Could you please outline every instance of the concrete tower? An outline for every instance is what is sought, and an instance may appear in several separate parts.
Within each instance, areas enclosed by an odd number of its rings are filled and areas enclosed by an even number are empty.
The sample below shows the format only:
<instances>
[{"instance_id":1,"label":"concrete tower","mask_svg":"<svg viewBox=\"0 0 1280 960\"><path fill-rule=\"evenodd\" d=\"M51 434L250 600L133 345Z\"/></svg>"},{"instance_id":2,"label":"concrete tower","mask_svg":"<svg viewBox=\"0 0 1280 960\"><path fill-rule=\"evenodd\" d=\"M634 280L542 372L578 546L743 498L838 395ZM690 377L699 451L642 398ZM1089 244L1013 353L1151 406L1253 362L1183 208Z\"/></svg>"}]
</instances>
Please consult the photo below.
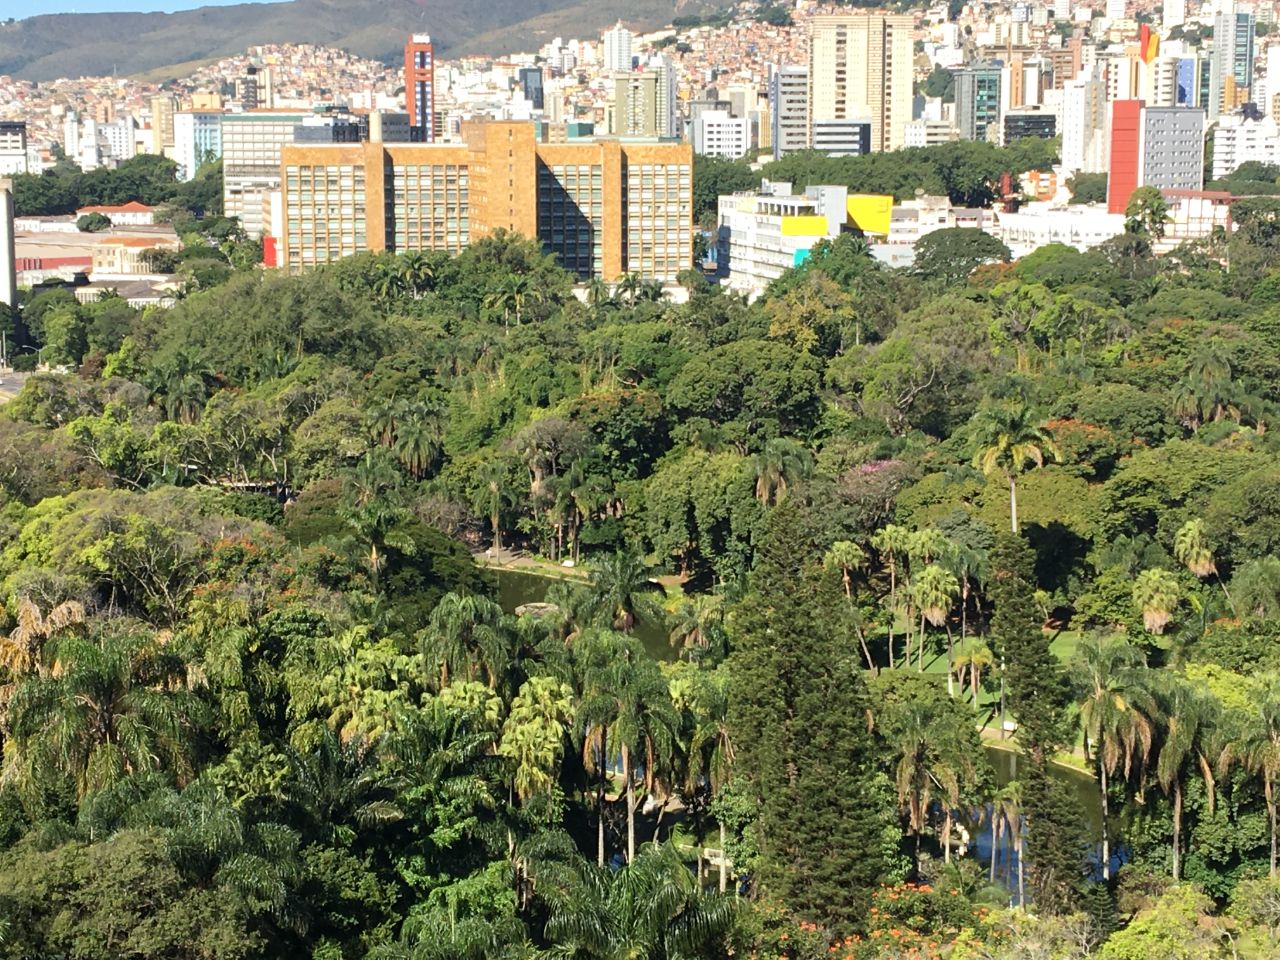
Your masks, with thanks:
<instances>
[{"instance_id":1,"label":"concrete tower","mask_svg":"<svg viewBox=\"0 0 1280 960\"><path fill-rule=\"evenodd\" d=\"M17 307L17 294L14 229L14 201L12 189L12 181L8 179L0 179L0 301L12 309Z\"/></svg>"}]
</instances>

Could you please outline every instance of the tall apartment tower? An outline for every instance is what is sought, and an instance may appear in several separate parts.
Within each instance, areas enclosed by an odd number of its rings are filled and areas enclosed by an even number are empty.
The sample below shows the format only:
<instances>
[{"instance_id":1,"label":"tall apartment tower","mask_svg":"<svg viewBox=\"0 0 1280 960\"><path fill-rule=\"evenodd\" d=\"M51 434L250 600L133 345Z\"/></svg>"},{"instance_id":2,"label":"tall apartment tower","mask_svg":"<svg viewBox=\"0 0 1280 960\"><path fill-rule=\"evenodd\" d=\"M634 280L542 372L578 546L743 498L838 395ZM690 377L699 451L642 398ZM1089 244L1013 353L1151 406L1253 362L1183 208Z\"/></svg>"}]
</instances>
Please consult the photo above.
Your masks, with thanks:
<instances>
[{"instance_id":1,"label":"tall apartment tower","mask_svg":"<svg viewBox=\"0 0 1280 960\"><path fill-rule=\"evenodd\" d=\"M1210 121L1222 113L1229 113L1236 108L1233 95L1227 103L1229 94L1251 88L1253 84L1255 17L1253 13L1236 11L1215 15L1213 45L1210 69L1210 94L1207 106Z\"/></svg>"},{"instance_id":2,"label":"tall apartment tower","mask_svg":"<svg viewBox=\"0 0 1280 960\"><path fill-rule=\"evenodd\" d=\"M769 109L772 151L775 160L791 153L808 149L810 142L809 76L807 67L786 65L771 65L769 75Z\"/></svg>"},{"instance_id":3,"label":"tall apartment tower","mask_svg":"<svg viewBox=\"0 0 1280 960\"><path fill-rule=\"evenodd\" d=\"M428 34L412 34L405 48L405 89L406 105L411 127L419 129L421 142L432 143L435 139L434 50L431 38Z\"/></svg>"},{"instance_id":4,"label":"tall apartment tower","mask_svg":"<svg viewBox=\"0 0 1280 960\"><path fill-rule=\"evenodd\" d=\"M907 124L912 121L913 75L913 19L911 15L865 14L818 16L811 21L809 76L809 104L811 121L832 120L870 120L872 151L895 150L905 145Z\"/></svg>"},{"instance_id":5,"label":"tall apartment tower","mask_svg":"<svg viewBox=\"0 0 1280 960\"><path fill-rule=\"evenodd\" d=\"M633 46L633 34L619 22L615 27L603 33L603 52L604 62L602 66L605 71L623 72L632 70Z\"/></svg>"},{"instance_id":6,"label":"tall apartment tower","mask_svg":"<svg viewBox=\"0 0 1280 960\"><path fill-rule=\"evenodd\" d=\"M994 64L976 64L955 71L955 102L957 125L961 139L981 141L986 139L988 128L994 126L998 128L1001 114L1001 91L1002 69Z\"/></svg>"},{"instance_id":7,"label":"tall apartment tower","mask_svg":"<svg viewBox=\"0 0 1280 960\"><path fill-rule=\"evenodd\" d=\"M158 96L150 98L149 104L151 119L152 141L152 153L162 155L172 154L175 144L174 116L177 109L177 101L171 96Z\"/></svg>"}]
</instances>

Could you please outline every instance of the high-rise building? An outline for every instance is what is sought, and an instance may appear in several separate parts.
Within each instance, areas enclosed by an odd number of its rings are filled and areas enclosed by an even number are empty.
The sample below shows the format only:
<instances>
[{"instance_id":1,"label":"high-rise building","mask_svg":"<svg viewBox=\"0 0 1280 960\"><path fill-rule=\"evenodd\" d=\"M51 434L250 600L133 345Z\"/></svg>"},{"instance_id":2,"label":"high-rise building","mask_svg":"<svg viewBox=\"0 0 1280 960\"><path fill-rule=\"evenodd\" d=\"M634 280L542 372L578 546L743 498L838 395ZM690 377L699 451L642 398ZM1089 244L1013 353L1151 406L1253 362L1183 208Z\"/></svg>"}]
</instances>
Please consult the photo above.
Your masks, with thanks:
<instances>
[{"instance_id":1,"label":"high-rise building","mask_svg":"<svg viewBox=\"0 0 1280 960\"><path fill-rule=\"evenodd\" d=\"M633 67L633 34L620 22L602 35L603 59L602 68L607 72L629 72Z\"/></svg>"},{"instance_id":2,"label":"high-rise building","mask_svg":"<svg viewBox=\"0 0 1280 960\"><path fill-rule=\"evenodd\" d=\"M814 119L812 126L812 148L832 157L861 156L870 152L872 122L867 119L822 120Z\"/></svg>"},{"instance_id":3,"label":"high-rise building","mask_svg":"<svg viewBox=\"0 0 1280 960\"><path fill-rule=\"evenodd\" d=\"M27 130L25 122L0 122L0 176L7 176L15 174L23 174L28 172L28 153Z\"/></svg>"},{"instance_id":4,"label":"high-rise building","mask_svg":"<svg viewBox=\"0 0 1280 960\"><path fill-rule=\"evenodd\" d=\"M991 64L974 64L955 71L955 105L957 125L961 140L986 140L988 127L999 123L1001 99L1001 67Z\"/></svg>"},{"instance_id":5,"label":"high-rise building","mask_svg":"<svg viewBox=\"0 0 1280 960\"><path fill-rule=\"evenodd\" d=\"M674 137L679 133L678 125L677 72L671 57L665 54L656 54L651 57L646 65L646 70L653 72L657 77L656 100L657 122L657 136Z\"/></svg>"},{"instance_id":6,"label":"high-rise building","mask_svg":"<svg viewBox=\"0 0 1280 960\"><path fill-rule=\"evenodd\" d=\"M12 181L8 179L0 179L0 303L12 309L18 306L16 274L14 220L15 212Z\"/></svg>"},{"instance_id":7,"label":"high-rise building","mask_svg":"<svg viewBox=\"0 0 1280 960\"><path fill-rule=\"evenodd\" d=\"M1112 21L1123 20L1126 16L1126 0L1106 0L1105 13L1108 20Z\"/></svg>"},{"instance_id":8,"label":"high-rise building","mask_svg":"<svg viewBox=\"0 0 1280 960\"><path fill-rule=\"evenodd\" d=\"M223 113L184 111L174 114L174 158L178 165L178 178L182 181L192 180L201 165L222 157L222 125Z\"/></svg>"},{"instance_id":9,"label":"high-rise building","mask_svg":"<svg viewBox=\"0 0 1280 960\"><path fill-rule=\"evenodd\" d=\"M656 71L620 73L614 77L611 121L608 132L616 135L650 137L659 136L661 124L659 115L658 94L660 79Z\"/></svg>"},{"instance_id":10,"label":"high-rise building","mask_svg":"<svg viewBox=\"0 0 1280 960\"><path fill-rule=\"evenodd\" d=\"M1266 48L1263 78L1258 83L1258 93L1253 100L1264 116L1270 116L1280 121L1280 43L1272 43Z\"/></svg>"},{"instance_id":11,"label":"high-rise building","mask_svg":"<svg viewBox=\"0 0 1280 960\"><path fill-rule=\"evenodd\" d=\"M773 157L778 159L791 153L808 149L810 144L809 74L806 67L783 65L771 65L769 76L769 103Z\"/></svg>"},{"instance_id":12,"label":"high-rise building","mask_svg":"<svg viewBox=\"0 0 1280 960\"><path fill-rule=\"evenodd\" d=\"M269 110L274 108L274 76L271 68L252 65L247 67L245 75L235 82L235 93L243 110Z\"/></svg>"},{"instance_id":13,"label":"high-rise building","mask_svg":"<svg viewBox=\"0 0 1280 960\"><path fill-rule=\"evenodd\" d=\"M1096 69L1064 84L1062 99L1061 152L1062 165L1067 176L1079 172L1098 173L1107 171L1107 105L1105 85Z\"/></svg>"},{"instance_id":14,"label":"high-rise building","mask_svg":"<svg viewBox=\"0 0 1280 960\"><path fill-rule=\"evenodd\" d=\"M137 152L137 140L139 131L135 121L130 115L124 114L109 122L96 124L96 135L100 153L104 159L120 162L133 158ZM166 154L170 153L173 148L167 147Z\"/></svg>"},{"instance_id":15,"label":"high-rise building","mask_svg":"<svg viewBox=\"0 0 1280 960\"><path fill-rule=\"evenodd\" d=\"M78 114L73 110L69 110L64 117L63 130L63 150L66 157L74 161L80 154L80 120Z\"/></svg>"},{"instance_id":16,"label":"high-rise building","mask_svg":"<svg viewBox=\"0 0 1280 960\"><path fill-rule=\"evenodd\" d=\"M1054 113L1037 107L1024 107L1006 113L1002 119L1002 144L1008 144L1018 140L1027 138L1050 139L1056 135L1056 117Z\"/></svg>"},{"instance_id":17,"label":"high-rise building","mask_svg":"<svg viewBox=\"0 0 1280 960\"><path fill-rule=\"evenodd\" d=\"M690 123L691 141L694 152L700 155L730 159L737 159L747 155L752 145L752 121L744 117L733 117L730 112L721 110L708 110L701 113Z\"/></svg>"},{"instance_id":18,"label":"high-rise building","mask_svg":"<svg viewBox=\"0 0 1280 960\"><path fill-rule=\"evenodd\" d=\"M172 152L175 144L174 135L174 115L177 109L177 100L170 96L156 96L150 98L150 108L152 139L151 153L162 155ZM100 124L106 122L99 120Z\"/></svg>"},{"instance_id":19,"label":"high-rise building","mask_svg":"<svg viewBox=\"0 0 1280 960\"><path fill-rule=\"evenodd\" d=\"M1165 190L1200 190L1203 184L1203 162L1205 111L1197 107L1146 107L1140 99L1112 103L1110 170L1108 185L1108 212L1124 213L1133 191L1139 187L1150 186Z\"/></svg>"},{"instance_id":20,"label":"high-rise building","mask_svg":"<svg viewBox=\"0 0 1280 960\"><path fill-rule=\"evenodd\" d=\"M1236 105L1232 90L1242 92L1251 88L1253 83L1255 18L1252 12L1236 11L1218 14L1214 19L1214 33L1210 69L1210 91L1207 106L1210 121L1223 113L1230 113Z\"/></svg>"},{"instance_id":21,"label":"high-rise building","mask_svg":"<svg viewBox=\"0 0 1280 960\"><path fill-rule=\"evenodd\" d=\"M692 150L689 144L590 140L551 144L538 143L535 123L485 122L463 124L461 144L361 144L287 146L282 150L283 208L278 239L281 264L292 273L362 251L461 250L473 241L501 229L537 239L578 277L613 280L632 271L647 279L670 282L692 263Z\"/></svg>"},{"instance_id":22,"label":"high-rise building","mask_svg":"<svg viewBox=\"0 0 1280 960\"><path fill-rule=\"evenodd\" d=\"M874 151L893 150L905 145L905 127L912 120L913 78L913 16L862 13L849 15L816 16L811 22L809 78L809 108L811 120L872 120L871 147Z\"/></svg>"},{"instance_id":23,"label":"high-rise building","mask_svg":"<svg viewBox=\"0 0 1280 960\"><path fill-rule=\"evenodd\" d=\"M267 194L280 188L280 164L281 148L293 142L295 129L311 115L294 112L255 112L239 114L227 114L222 119L222 144L225 216L239 218L243 229L251 238L257 238L264 230L263 204Z\"/></svg>"},{"instance_id":24,"label":"high-rise building","mask_svg":"<svg viewBox=\"0 0 1280 960\"><path fill-rule=\"evenodd\" d=\"M518 82L523 96L531 105L533 110L542 111L545 107L545 97L542 68L537 67L521 68L518 75Z\"/></svg>"},{"instance_id":25,"label":"high-rise building","mask_svg":"<svg viewBox=\"0 0 1280 960\"><path fill-rule=\"evenodd\" d=\"M1212 175L1214 179L1223 179L1245 163L1251 161L1280 166L1280 126L1274 117L1266 116L1260 120L1249 120L1237 115L1219 118L1213 129L1213 158Z\"/></svg>"},{"instance_id":26,"label":"high-rise building","mask_svg":"<svg viewBox=\"0 0 1280 960\"><path fill-rule=\"evenodd\" d=\"M419 130L421 142L430 143L435 142L435 78L434 47L430 36L426 34L412 34L405 47L405 89L406 107L412 125Z\"/></svg>"}]
</instances>

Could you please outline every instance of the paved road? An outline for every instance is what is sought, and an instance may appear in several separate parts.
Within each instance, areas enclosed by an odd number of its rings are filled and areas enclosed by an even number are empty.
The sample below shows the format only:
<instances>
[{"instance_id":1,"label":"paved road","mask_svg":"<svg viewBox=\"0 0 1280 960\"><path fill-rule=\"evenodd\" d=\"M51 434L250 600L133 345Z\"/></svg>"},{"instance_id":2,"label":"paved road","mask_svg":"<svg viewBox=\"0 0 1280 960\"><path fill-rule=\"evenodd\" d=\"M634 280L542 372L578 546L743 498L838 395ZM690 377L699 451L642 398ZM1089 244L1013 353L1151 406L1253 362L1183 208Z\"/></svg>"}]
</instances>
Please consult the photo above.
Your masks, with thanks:
<instances>
[{"instance_id":1,"label":"paved road","mask_svg":"<svg viewBox=\"0 0 1280 960\"><path fill-rule=\"evenodd\" d=\"M22 389L31 374L26 372L19 372L6 369L0 371L0 404L6 403L15 398Z\"/></svg>"}]
</instances>

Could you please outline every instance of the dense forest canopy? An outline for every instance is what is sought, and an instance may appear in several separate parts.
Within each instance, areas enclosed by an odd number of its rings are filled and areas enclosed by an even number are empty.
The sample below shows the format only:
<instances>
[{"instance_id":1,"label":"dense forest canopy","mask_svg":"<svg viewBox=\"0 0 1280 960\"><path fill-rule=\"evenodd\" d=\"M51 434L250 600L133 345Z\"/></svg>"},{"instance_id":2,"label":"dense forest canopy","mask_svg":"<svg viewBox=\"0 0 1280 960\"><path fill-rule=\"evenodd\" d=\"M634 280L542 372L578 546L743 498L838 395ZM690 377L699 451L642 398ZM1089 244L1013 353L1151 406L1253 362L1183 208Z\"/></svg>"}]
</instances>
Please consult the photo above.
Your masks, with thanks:
<instances>
[{"instance_id":1,"label":"dense forest canopy","mask_svg":"<svg viewBox=\"0 0 1280 960\"><path fill-rule=\"evenodd\" d=\"M70 373L36 373L0 414L0 736L0 957L313 958L950 958L1275 956L1280 755L1280 462L1272 422L1280 400L1280 209L1264 196L1235 204L1236 233L1152 257L1159 210L1144 200L1123 235L1088 253L1053 245L1015 262L985 235L943 231L916 272L883 269L855 236L824 243L752 305L688 272L685 304L632 276L573 295L573 279L529 240L498 234L459 254L361 255L297 278L261 271L199 235L218 262L169 310L41 292L25 301L15 332ZM557 574L534 607L507 609L485 556Z\"/></svg>"}]
</instances>

